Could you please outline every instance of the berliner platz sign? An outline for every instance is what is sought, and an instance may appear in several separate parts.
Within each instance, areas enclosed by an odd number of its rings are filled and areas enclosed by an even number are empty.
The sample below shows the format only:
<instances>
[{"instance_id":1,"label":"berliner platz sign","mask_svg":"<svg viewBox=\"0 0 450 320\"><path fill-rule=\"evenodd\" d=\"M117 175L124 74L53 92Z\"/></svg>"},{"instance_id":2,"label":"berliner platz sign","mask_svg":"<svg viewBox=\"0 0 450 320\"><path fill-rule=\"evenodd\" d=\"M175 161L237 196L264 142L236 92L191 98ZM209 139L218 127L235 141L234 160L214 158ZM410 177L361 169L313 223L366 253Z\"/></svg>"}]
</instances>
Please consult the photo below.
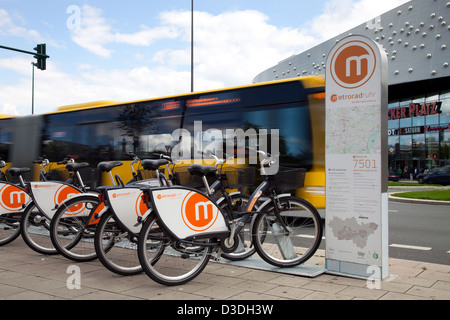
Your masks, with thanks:
<instances>
[{"instance_id":1,"label":"berliner platz sign","mask_svg":"<svg viewBox=\"0 0 450 320\"><path fill-rule=\"evenodd\" d=\"M387 55L382 47L370 39L360 35L352 35L341 40L332 48L327 59L326 90L326 137L325 141L326 177L326 216L325 220L326 252L326 272L362 278L380 280L388 277L388 181L387 122L388 102Z\"/></svg>"}]
</instances>

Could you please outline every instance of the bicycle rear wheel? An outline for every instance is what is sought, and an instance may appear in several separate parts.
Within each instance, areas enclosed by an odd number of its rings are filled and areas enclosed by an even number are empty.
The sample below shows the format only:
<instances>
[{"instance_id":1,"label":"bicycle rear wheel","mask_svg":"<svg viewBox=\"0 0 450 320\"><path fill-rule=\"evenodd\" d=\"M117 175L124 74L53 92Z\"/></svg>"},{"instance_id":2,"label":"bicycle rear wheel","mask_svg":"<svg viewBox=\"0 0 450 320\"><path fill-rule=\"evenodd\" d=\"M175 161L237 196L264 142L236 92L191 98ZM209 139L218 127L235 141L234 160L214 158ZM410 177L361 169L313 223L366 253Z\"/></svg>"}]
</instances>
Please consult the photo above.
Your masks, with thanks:
<instances>
[{"instance_id":1,"label":"bicycle rear wheel","mask_svg":"<svg viewBox=\"0 0 450 320\"><path fill-rule=\"evenodd\" d=\"M322 221L318 212L310 203L303 199L291 195L290 197L282 198L277 201L278 208L282 219L282 224L275 215L275 208L273 203L268 204L256 216L252 230L253 241L256 251L262 259L271 264L278 267L290 267L298 265L308 260L316 251L320 244L323 231ZM282 227L285 225L287 230Z\"/></svg>"},{"instance_id":2,"label":"bicycle rear wheel","mask_svg":"<svg viewBox=\"0 0 450 320\"><path fill-rule=\"evenodd\" d=\"M51 221L42 213L32 201L27 207L23 213L21 219L21 231L22 237L25 243L33 250L39 253L49 255L53 255L58 253L51 241L50 234L50 225Z\"/></svg>"},{"instance_id":3,"label":"bicycle rear wheel","mask_svg":"<svg viewBox=\"0 0 450 320\"><path fill-rule=\"evenodd\" d=\"M18 213L0 215L0 246L6 245L14 240L19 236L21 232L20 223L22 212Z\"/></svg>"},{"instance_id":4,"label":"bicycle rear wheel","mask_svg":"<svg viewBox=\"0 0 450 320\"><path fill-rule=\"evenodd\" d=\"M206 266L211 256L212 248L208 246L203 246L186 244L182 244L166 235L161 229L158 224L158 220L155 214L151 214L147 219L142 228L139 236L138 249L138 254L139 260L146 274L155 281L161 284L169 286L180 285L190 281L199 275ZM209 242L205 239L205 244Z\"/></svg>"},{"instance_id":5,"label":"bicycle rear wheel","mask_svg":"<svg viewBox=\"0 0 450 320\"><path fill-rule=\"evenodd\" d=\"M106 212L102 217L96 229L94 244L99 259L106 268L111 271L120 275L135 275L141 273L143 270L138 258L137 249L137 236L129 233L125 230L117 223L115 222L113 214L110 212Z\"/></svg>"},{"instance_id":6,"label":"bicycle rear wheel","mask_svg":"<svg viewBox=\"0 0 450 320\"><path fill-rule=\"evenodd\" d=\"M97 224L89 224L90 213L96 210L101 203L97 196L91 195L85 195L67 201L57 210L51 222L50 229L50 233L53 244L60 254L67 258L79 262L95 260L97 257L94 244L94 237Z\"/></svg>"}]
</instances>

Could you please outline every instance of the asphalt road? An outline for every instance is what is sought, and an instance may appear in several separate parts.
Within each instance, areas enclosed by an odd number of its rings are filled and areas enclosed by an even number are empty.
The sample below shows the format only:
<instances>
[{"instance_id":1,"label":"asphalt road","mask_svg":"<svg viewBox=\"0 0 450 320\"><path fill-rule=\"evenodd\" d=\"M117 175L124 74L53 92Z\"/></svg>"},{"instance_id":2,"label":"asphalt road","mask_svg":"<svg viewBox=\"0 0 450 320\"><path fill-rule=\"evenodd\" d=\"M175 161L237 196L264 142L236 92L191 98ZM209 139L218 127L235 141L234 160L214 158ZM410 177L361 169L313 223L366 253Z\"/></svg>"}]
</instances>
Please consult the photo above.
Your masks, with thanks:
<instances>
[{"instance_id":1,"label":"asphalt road","mask_svg":"<svg viewBox=\"0 0 450 320\"><path fill-rule=\"evenodd\" d=\"M389 201L389 257L449 265L450 265L450 206L430 205L411 203L402 203Z\"/></svg>"}]
</instances>

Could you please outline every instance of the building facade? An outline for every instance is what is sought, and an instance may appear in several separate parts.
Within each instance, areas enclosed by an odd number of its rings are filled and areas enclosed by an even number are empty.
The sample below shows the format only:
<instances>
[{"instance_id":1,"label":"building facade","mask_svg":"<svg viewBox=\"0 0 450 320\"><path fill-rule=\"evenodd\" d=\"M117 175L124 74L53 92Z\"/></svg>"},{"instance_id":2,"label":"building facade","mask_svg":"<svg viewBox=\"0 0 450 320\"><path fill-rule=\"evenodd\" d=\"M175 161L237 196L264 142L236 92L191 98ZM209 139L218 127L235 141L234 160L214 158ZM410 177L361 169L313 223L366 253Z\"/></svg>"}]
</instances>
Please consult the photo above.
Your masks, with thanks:
<instances>
[{"instance_id":1,"label":"building facade","mask_svg":"<svg viewBox=\"0 0 450 320\"><path fill-rule=\"evenodd\" d=\"M440 0L412 0L400 6L300 54L288 58L280 62L275 66L262 72L254 78L254 82L269 81L318 74L326 75L325 67L328 53L337 42L349 35L356 34L367 36L382 45L388 56L389 94L388 129L389 167L407 173L421 172L425 170L450 164L450 36L450 1Z\"/></svg>"}]
</instances>

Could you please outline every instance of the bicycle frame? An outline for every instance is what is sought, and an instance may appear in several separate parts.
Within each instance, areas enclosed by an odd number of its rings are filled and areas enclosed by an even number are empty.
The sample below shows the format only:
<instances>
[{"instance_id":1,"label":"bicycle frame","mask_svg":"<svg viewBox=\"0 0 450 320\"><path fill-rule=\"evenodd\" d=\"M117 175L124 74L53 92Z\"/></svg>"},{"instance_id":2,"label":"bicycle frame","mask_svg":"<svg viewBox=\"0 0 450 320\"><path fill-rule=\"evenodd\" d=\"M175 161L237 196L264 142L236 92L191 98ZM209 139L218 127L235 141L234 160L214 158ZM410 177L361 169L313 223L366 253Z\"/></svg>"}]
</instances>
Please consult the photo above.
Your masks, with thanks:
<instances>
[{"instance_id":1,"label":"bicycle frame","mask_svg":"<svg viewBox=\"0 0 450 320\"><path fill-rule=\"evenodd\" d=\"M201 246L215 246L219 245L224 252L233 252L235 248L238 244L235 237L257 212L261 211L264 207L270 203L276 204L276 200L291 195L287 194L278 195L274 192L272 176L266 175L265 166L270 165L275 161L270 158L261 160L261 174L265 176L264 180L255 190L250 197L242 216L233 220L218 207L216 202L210 198L212 191L214 191L220 181L213 183L212 188L209 188L205 176L202 177L207 187L207 194L203 193L191 188L178 186L167 188L161 188L143 189L148 196L145 201L150 202L152 207L142 217L139 221L144 221L151 214L153 210L161 222L161 226L169 236L179 241ZM209 219L203 219L209 222L201 226L192 222L188 216L193 211L195 215L195 220L200 221L200 216L203 212L205 218L211 216ZM282 221L277 205L275 205L275 214L285 232L288 232L287 228ZM269 196L259 208L257 211L253 210L260 197L267 194ZM213 242L206 244L202 242L197 242L195 240L216 238L220 240L219 242ZM173 212L181 212L182 223L179 219L173 219ZM190 198L199 198L191 202ZM204 208L201 212L199 208Z\"/></svg>"},{"instance_id":2,"label":"bicycle frame","mask_svg":"<svg viewBox=\"0 0 450 320\"><path fill-rule=\"evenodd\" d=\"M45 167L49 165L47 158L42 160L38 160L42 168L39 175L44 178L44 181L40 181L28 182L25 189L28 193L31 199L29 203L33 202L41 213L47 218L51 220L56 210L64 203L70 199L86 194L86 188L77 167L83 167L88 165L86 163L76 165L73 159L68 160L63 163L67 163L66 168L70 171L74 170L74 174L71 174L69 181L73 182L73 176L75 176L80 185L79 187L67 182L55 181L47 181L45 177L46 172ZM81 210L73 213L74 215L83 211Z\"/></svg>"}]
</instances>

